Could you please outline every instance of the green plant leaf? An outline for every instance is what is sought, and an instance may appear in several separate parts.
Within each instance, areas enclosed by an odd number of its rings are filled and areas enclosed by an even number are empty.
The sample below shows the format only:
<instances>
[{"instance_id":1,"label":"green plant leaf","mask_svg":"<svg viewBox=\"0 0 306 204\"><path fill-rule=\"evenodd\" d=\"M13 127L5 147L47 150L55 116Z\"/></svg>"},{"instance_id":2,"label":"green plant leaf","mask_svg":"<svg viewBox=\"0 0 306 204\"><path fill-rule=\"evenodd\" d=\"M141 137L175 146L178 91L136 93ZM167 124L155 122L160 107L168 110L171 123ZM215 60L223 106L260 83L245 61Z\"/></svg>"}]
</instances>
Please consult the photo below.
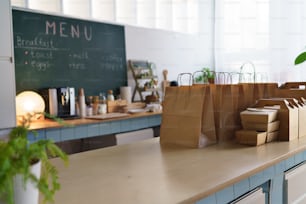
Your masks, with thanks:
<instances>
[{"instance_id":1,"label":"green plant leaf","mask_svg":"<svg viewBox=\"0 0 306 204\"><path fill-rule=\"evenodd\" d=\"M297 65L303 63L305 60L306 62L306 52L304 52L300 54L296 57L295 61L295 65Z\"/></svg>"},{"instance_id":2,"label":"green plant leaf","mask_svg":"<svg viewBox=\"0 0 306 204\"><path fill-rule=\"evenodd\" d=\"M18 174L23 176L23 181L25 186L25 182L29 181L36 185L43 197L43 203L48 202L53 202L53 198L56 191L60 189L59 179L57 169L51 164L50 158L57 157L68 163L68 157L53 141L44 139L33 142L30 142L27 137L29 132L35 136L37 136L37 132L29 129L32 116L29 115L23 122L21 126L17 126L11 130L8 140L0 140L0 198L4 200L7 204L14 204L13 178ZM40 178L38 178L30 172L30 167L33 162L40 160L42 165L42 172ZM66 124L59 119L52 118L62 125L66 126Z\"/></svg>"}]
</instances>

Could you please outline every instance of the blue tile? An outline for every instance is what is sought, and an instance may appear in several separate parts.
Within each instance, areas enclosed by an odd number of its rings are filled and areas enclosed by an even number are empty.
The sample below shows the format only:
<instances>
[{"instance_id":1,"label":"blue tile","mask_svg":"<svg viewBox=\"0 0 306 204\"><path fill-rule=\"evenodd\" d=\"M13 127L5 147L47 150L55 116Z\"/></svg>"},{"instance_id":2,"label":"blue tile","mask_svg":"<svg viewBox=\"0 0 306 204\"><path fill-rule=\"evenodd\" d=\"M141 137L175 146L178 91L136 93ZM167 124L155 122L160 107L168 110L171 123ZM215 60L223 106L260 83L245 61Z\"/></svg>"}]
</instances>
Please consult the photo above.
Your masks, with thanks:
<instances>
[{"instance_id":1,"label":"blue tile","mask_svg":"<svg viewBox=\"0 0 306 204\"><path fill-rule=\"evenodd\" d=\"M296 165L303 162L304 161L303 152L299 153L294 156L295 164Z\"/></svg>"},{"instance_id":2,"label":"blue tile","mask_svg":"<svg viewBox=\"0 0 306 204\"><path fill-rule=\"evenodd\" d=\"M142 127L140 128L145 128L149 127L149 124L148 119L149 118L146 117L142 118L140 125L141 123Z\"/></svg>"},{"instance_id":3,"label":"blue tile","mask_svg":"<svg viewBox=\"0 0 306 204\"><path fill-rule=\"evenodd\" d=\"M130 130L130 128L132 125L130 120L122 120L120 124L121 124L121 132L131 131Z\"/></svg>"},{"instance_id":4,"label":"blue tile","mask_svg":"<svg viewBox=\"0 0 306 204\"><path fill-rule=\"evenodd\" d=\"M131 129L134 130L138 129L138 125L139 119L138 118L134 118L130 120L131 124Z\"/></svg>"},{"instance_id":5,"label":"blue tile","mask_svg":"<svg viewBox=\"0 0 306 204\"><path fill-rule=\"evenodd\" d=\"M110 123L111 127L111 133L120 133L121 131L121 126L120 121L114 121Z\"/></svg>"},{"instance_id":6,"label":"blue tile","mask_svg":"<svg viewBox=\"0 0 306 204\"><path fill-rule=\"evenodd\" d=\"M74 130L75 134L75 139L85 138L88 137L88 127L87 125L83 125L81 126L76 126Z\"/></svg>"},{"instance_id":7,"label":"blue tile","mask_svg":"<svg viewBox=\"0 0 306 204\"><path fill-rule=\"evenodd\" d=\"M235 199L249 191L250 189L249 179L245 179L235 184L234 185L234 195Z\"/></svg>"},{"instance_id":8,"label":"blue tile","mask_svg":"<svg viewBox=\"0 0 306 204\"><path fill-rule=\"evenodd\" d=\"M234 198L234 193L233 186L229 186L231 187L228 187L216 193L216 198L217 204L221 204L228 203L228 202L233 200Z\"/></svg>"},{"instance_id":9,"label":"blue tile","mask_svg":"<svg viewBox=\"0 0 306 204\"><path fill-rule=\"evenodd\" d=\"M27 137L30 142L36 142L37 141L39 136L39 132L34 130L35 131L29 131Z\"/></svg>"},{"instance_id":10,"label":"blue tile","mask_svg":"<svg viewBox=\"0 0 306 204\"><path fill-rule=\"evenodd\" d=\"M288 158L286 161L285 159L286 165L286 169L293 168L291 167L295 166L295 162L294 157L292 157Z\"/></svg>"},{"instance_id":11,"label":"blue tile","mask_svg":"<svg viewBox=\"0 0 306 204\"><path fill-rule=\"evenodd\" d=\"M100 134L100 125L98 124L90 124L92 125L88 125L88 135L87 135L88 137L99 136Z\"/></svg>"},{"instance_id":12,"label":"blue tile","mask_svg":"<svg viewBox=\"0 0 306 204\"><path fill-rule=\"evenodd\" d=\"M35 142L39 140L43 140L46 139L45 130L32 130L34 131L29 131L28 134L28 138L30 142Z\"/></svg>"},{"instance_id":13,"label":"blue tile","mask_svg":"<svg viewBox=\"0 0 306 204\"><path fill-rule=\"evenodd\" d=\"M130 119L130 125L131 123L130 130L131 132L131 130L135 130L139 129L138 122L139 122L138 118L132 118L134 119Z\"/></svg>"},{"instance_id":14,"label":"blue tile","mask_svg":"<svg viewBox=\"0 0 306 204\"><path fill-rule=\"evenodd\" d=\"M214 194L212 195L211 195L207 197L196 202L196 204L216 204L217 203L216 199L216 195Z\"/></svg>"},{"instance_id":15,"label":"blue tile","mask_svg":"<svg viewBox=\"0 0 306 204\"><path fill-rule=\"evenodd\" d=\"M29 132L27 136L27 137L30 142L31 143L36 141L36 136L31 132Z\"/></svg>"},{"instance_id":16,"label":"blue tile","mask_svg":"<svg viewBox=\"0 0 306 204\"><path fill-rule=\"evenodd\" d=\"M46 132L46 138L49 139L53 140L55 142L59 142L61 140L60 135L60 129L47 129Z\"/></svg>"},{"instance_id":17,"label":"blue tile","mask_svg":"<svg viewBox=\"0 0 306 204\"><path fill-rule=\"evenodd\" d=\"M264 181L267 181L273 178L275 174L274 167L273 165L272 167L270 167L264 170L263 173L263 177Z\"/></svg>"},{"instance_id":18,"label":"blue tile","mask_svg":"<svg viewBox=\"0 0 306 204\"><path fill-rule=\"evenodd\" d=\"M104 123L100 123L100 134L103 135L110 134L111 132L111 122L106 122Z\"/></svg>"},{"instance_id":19,"label":"blue tile","mask_svg":"<svg viewBox=\"0 0 306 204\"><path fill-rule=\"evenodd\" d=\"M132 129L136 130L138 129L147 128L148 126L148 118L135 118L131 120L132 126L131 125Z\"/></svg>"},{"instance_id":20,"label":"blue tile","mask_svg":"<svg viewBox=\"0 0 306 204\"><path fill-rule=\"evenodd\" d=\"M266 181L264 177L264 173L262 172L260 172L254 175L249 177L250 187L250 189L253 189L262 184Z\"/></svg>"},{"instance_id":21,"label":"blue tile","mask_svg":"<svg viewBox=\"0 0 306 204\"><path fill-rule=\"evenodd\" d=\"M286 169L286 163L287 162L283 161L275 165L274 166L275 174L283 174L283 173Z\"/></svg>"},{"instance_id":22,"label":"blue tile","mask_svg":"<svg viewBox=\"0 0 306 204\"><path fill-rule=\"evenodd\" d=\"M306 151L303 152L303 158L305 162L306 159Z\"/></svg>"},{"instance_id":23,"label":"blue tile","mask_svg":"<svg viewBox=\"0 0 306 204\"><path fill-rule=\"evenodd\" d=\"M61 141L72 140L74 139L74 128L70 127L71 128L62 128L61 131Z\"/></svg>"},{"instance_id":24,"label":"blue tile","mask_svg":"<svg viewBox=\"0 0 306 204\"><path fill-rule=\"evenodd\" d=\"M283 174L280 174L273 178L273 180L271 182L271 187L270 191L271 197L270 195L271 200L271 204L278 204L283 203L283 184L284 178Z\"/></svg>"},{"instance_id":25,"label":"blue tile","mask_svg":"<svg viewBox=\"0 0 306 204\"><path fill-rule=\"evenodd\" d=\"M148 117L148 120L149 126L159 126L161 123L161 116L160 115L156 115L154 116Z\"/></svg>"}]
</instances>

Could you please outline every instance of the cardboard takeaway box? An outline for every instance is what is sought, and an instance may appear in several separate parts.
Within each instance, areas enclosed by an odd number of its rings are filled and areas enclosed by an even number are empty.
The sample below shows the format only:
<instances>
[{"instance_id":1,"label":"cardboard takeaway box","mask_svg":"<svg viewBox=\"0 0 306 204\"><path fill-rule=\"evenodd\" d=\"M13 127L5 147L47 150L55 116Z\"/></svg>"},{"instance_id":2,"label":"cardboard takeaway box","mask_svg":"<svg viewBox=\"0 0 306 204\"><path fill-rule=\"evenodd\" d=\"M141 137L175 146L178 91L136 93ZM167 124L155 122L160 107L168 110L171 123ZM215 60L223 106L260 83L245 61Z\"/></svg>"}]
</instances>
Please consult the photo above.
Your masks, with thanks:
<instances>
[{"instance_id":1,"label":"cardboard takeaway box","mask_svg":"<svg viewBox=\"0 0 306 204\"><path fill-rule=\"evenodd\" d=\"M258 132L254 130L239 130L235 132L236 136L236 138L240 144L252 145L255 146L264 144L266 141L267 133L265 132Z\"/></svg>"},{"instance_id":2,"label":"cardboard takeaway box","mask_svg":"<svg viewBox=\"0 0 306 204\"><path fill-rule=\"evenodd\" d=\"M278 130L279 128L280 121L278 120L268 123L253 123L242 121L242 125L243 129L248 130L264 131L268 133L273 132Z\"/></svg>"},{"instance_id":3,"label":"cardboard takeaway box","mask_svg":"<svg viewBox=\"0 0 306 204\"><path fill-rule=\"evenodd\" d=\"M246 130L244 133L243 131L239 134L244 135L242 134L250 135L251 133L247 131L265 132L266 134L266 141L264 142L270 142L276 140L277 140L280 122L277 118L278 110L259 108L248 108L248 109L240 113L242 126L244 130ZM259 145L255 143L254 143L253 145ZM253 138L255 137L254 135Z\"/></svg>"},{"instance_id":4,"label":"cardboard takeaway box","mask_svg":"<svg viewBox=\"0 0 306 204\"><path fill-rule=\"evenodd\" d=\"M240 115L242 123L247 124L267 124L275 121L276 119L277 121L277 115L278 111L276 110L261 108L249 108L246 110L241 112Z\"/></svg>"},{"instance_id":5,"label":"cardboard takeaway box","mask_svg":"<svg viewBox=\"0 0 306 204\"><path fill-rule=\"evenodd\" d=\"M306 136L306 124L305 126L306 122L306 101L302 96L299 100L300 107L299 108L299 138Z\"/></svg>"},{"instance_id":6,"label":"cardboard takeaway box","mask_svg":"<svg viewBox=\"0 0 306 204\"><path fill-rule=\"evenodd\" d=\"M298 108L298 137L300 138L306 136L306 108L305 99L302 97L298 99L292 98L286 98L286 100L290 102L292 104L297 108Z\"/></svg>"},{"instance_id":7,"label":"cardboard takeaway box","mask_svg":"<svg viewBox=\"0 0 306 204\"><path fill-rule=\"evenodd\" d=\"M298 138L299 131L298 126L299 121L298 114L298 108L288 101L289 100L278 98L280 99L259 99L255 106L256 107L276 109L278 110L278 119L280 122L279 132L278 139L282 141L290 141L294 139Z\"/></svg>"},{"instance_id":8,"label":"cardboard takeaway box","mask_svg":"<svg viewBox=\"0 0 306 204\"><path fill-rule=\"evenodd\" d=\"M279 131L275 131L267 133L267 136L266 141L267 143L270 142L277 140L278 138Z\"/></svg>"},{"instance_id":9,"label":"cardboard takeaway box","mask_svg":"<svg viewBox=\"0 0 306 204\"><path fill-rule=\"evenodd\" d=\"M263 123L250 123L242 122L243 129L246 130L253 130L262 132L266 132L267 134L266 142L271 142L277 140L278 136L280 120L279 122L278 120L267 124Z\"/></svg>"}]
</instances>

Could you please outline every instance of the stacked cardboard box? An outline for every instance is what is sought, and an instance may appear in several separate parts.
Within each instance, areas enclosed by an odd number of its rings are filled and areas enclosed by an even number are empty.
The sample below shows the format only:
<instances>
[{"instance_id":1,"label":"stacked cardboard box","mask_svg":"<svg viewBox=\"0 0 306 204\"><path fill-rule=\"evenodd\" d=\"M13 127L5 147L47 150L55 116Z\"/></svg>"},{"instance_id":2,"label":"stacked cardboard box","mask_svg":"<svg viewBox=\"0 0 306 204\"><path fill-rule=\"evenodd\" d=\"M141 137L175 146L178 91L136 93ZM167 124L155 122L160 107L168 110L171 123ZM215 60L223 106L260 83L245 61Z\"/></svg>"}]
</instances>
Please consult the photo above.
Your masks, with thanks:
<instances>
[{"instance_id":1,"label":"stacked cardboard box","mask_svg":"<svg viewBox=\"0 0 306 204\"><path fill-rule=\"evenodd\" d=\"M298 138L299 134L299 108L287 100L283 98L273 98L271 99L261 99L256 103L255 107L276 108L278 111L278 119L280 122L279 132L278 136L278 140L283 141L290 141L295 139Z\"/></svg>"},{"instance_id":2,"label":"stacked cardboard box","mask_svg":"<svg viewBox=\"0 0 306 204\"><path fill-rule=\"evenodd\" d=\"M241 122L242 124L243 130L236 131L236 137L239 143L243 144L254 145L258 145L263 144L267 142L270 142L277 139L279 127L280 122L277 119L277 115L278 111L277 110L261 108L248 108L248 109L240 113Z\"/></svg>"}]
</instances>

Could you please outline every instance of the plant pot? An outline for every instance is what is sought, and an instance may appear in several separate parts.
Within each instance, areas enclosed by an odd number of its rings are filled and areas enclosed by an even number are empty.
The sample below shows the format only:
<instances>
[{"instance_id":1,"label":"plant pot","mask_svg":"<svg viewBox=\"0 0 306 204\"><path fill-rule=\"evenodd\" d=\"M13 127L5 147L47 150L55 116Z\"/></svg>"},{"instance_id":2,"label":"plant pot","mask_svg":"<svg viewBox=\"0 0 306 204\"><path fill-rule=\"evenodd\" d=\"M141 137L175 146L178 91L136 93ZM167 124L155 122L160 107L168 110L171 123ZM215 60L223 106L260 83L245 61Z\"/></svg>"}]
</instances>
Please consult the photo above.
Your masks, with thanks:
<instances>
[{"instance_id":1,"label":"plant pot","mask_svg":"<svg viewBox=\"0 0 306 204\"><path fill-rule=\"evenodd\" d=\"M21 175L16 175L16 177L14 179L14 196L15 204L38 204L39 202L39 191L37 187L30 181L28 180L26 184L24 186L23 180L23 176ZM38 162L32 165L30 172L33 174L38 178L40 177L41 171L41 161Z\"/></svg>"},{"instance_id":2,"label":"plant pot","mask_svg":"<svg viewBox=\"0 0 306 204\"><path fill-rule=\"evenodd\" d=\"M214 84L215 83L215 79L213 78L208 78L209 85L210 84Z\"/></svg>"}]
</instances>

